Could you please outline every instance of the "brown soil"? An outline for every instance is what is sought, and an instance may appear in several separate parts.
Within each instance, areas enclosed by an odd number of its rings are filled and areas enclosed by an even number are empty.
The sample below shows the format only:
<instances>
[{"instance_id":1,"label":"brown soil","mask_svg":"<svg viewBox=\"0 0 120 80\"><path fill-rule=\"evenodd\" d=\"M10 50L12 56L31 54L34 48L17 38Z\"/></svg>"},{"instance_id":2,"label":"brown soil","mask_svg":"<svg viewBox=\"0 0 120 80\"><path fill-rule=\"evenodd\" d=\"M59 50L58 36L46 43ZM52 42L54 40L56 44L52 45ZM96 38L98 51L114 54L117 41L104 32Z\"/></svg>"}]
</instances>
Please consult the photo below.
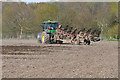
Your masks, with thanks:
<instances>
[{"instance_id":1,"label":"brown soil","mask_svg":"<svg viewBox=\"0 0 120 80\"><path fill-rule=\"evenodd\" d=\"M40 44L35 40L3 40L2 44L2 62L3 60L2 67L2 77L5 78L117 78L118 76L118 42L117 42L109 41L111 42L104 41L92 43L91 45L80 45L62 44L63 45L57 44L48 44L44 45Z\"/></svg>"}]
</instances>

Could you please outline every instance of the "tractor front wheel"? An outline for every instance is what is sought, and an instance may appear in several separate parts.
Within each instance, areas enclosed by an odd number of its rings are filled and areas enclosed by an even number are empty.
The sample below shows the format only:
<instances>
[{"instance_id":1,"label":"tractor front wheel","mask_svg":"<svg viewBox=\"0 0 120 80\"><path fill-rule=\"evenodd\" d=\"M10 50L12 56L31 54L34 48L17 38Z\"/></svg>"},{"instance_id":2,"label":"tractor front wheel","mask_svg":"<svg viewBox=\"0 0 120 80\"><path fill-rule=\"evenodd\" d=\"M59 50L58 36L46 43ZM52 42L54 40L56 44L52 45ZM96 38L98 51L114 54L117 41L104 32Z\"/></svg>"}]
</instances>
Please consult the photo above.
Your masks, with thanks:
<instances>
[{"instance_id":1,"label":"tractor front wheel","mask_svg":"<svg viewBox=\"0 0 120 80\"><path fill-rule=\"evenodd\" d=\"M49 33L48 35L45 31L43 32L42 33L41 38L42 36L42 40L41 40L43 44L45 43L46 44L50 42L49 39Z\"/></svg>"}]
</instances>

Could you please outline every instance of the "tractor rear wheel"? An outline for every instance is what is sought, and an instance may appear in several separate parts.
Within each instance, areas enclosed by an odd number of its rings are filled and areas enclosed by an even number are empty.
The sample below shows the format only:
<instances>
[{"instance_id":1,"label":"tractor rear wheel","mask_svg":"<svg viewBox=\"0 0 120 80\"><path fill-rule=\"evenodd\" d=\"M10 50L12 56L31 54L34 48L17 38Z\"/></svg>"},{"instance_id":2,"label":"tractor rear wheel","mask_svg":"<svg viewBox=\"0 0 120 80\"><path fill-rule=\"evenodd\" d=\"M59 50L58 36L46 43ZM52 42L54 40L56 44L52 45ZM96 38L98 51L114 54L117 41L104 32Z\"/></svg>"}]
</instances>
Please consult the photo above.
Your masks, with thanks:
<instances>
[{"instance_id":1,"label":"tractor rear wheel","mask_svg":"<svg viewBox=\"0 0 120 80\"><path fill-rule=\"evenodd\" d=\"M43 40L41 40L43 44L51 43L50 42L49 37L49 33L48 35L45 31L41 33L43 34L41 35L42 39Z\"/></svg>"}]
</instances>

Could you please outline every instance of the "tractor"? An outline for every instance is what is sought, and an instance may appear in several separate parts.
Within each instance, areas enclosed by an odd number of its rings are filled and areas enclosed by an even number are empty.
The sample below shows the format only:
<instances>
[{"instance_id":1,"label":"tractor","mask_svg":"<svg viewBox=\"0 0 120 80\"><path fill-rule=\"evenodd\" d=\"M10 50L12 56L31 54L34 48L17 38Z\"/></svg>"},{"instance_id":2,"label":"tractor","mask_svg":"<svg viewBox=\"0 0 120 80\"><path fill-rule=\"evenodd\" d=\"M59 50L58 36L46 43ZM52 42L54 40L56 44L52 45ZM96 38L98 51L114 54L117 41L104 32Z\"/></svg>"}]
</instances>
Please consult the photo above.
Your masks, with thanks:
<instances>
[{"instance_id":1,"label":"tractor","mask_svg":"<svg viewBox=\"0 0 120 80\"><path fill-rule=\"evenodd\" d=\"M55 34L58 27L59 26L58 21L52 21L48 20L50 21L43 21L43 23L41 25L42 29L42 33L39 33L37 36L38 41L41 43L57 43L58 41L54 39L53 40L54 36L53 34ZM59 41L59 43L62 43L62 41Z\"/></svg>"},{"instance_id":2,"label":"tractor","mask_svg":"<svg viewBox=\"0 0 120 80\"><path fill-rule=\"evenodd\" d=\"M85 31L85 28L81 30L80 29L77 33L77 29L74 29L73 31L73 27L70 27L68 31L68 26L69 28L68 24L67 26L63 28L61 24L60 26L58 23L58 21L52 21L48 20L50 21L43 21L43 23L41 25L42 29L42 33L39 33L37 36L37 38L39 42L44 44L49 43L57 43L62 44L63 42L66 43L70 43L80 45L78 44L84 43L88 45L90 45L90 41L95 41L95 38L97 36L94 35L96 30L95 29L92 33L91 31L91 27L89 30ZM96 41L99 41L98 38L99 40L99 36L101 32L98 32L97 40Z\"/></svg>"},{"instance_id":3,"label":"tractor","mask_svg":"<svg viewBox=\"0 0 120 80\"><path fill-rule=\"evenodd\" d=\"M60 25L59 26L58 21L52 21L48 20L50 21L43 21L43 23L41 25L42 29L42 33L39 33L37 36L37 38L40 43L47 44L55 43L62 44L63 42L68 43L72 43L76 42L74 41L76 37L75 34L75 33L77 29L75 29L72 33L72 27L71 30L67 32L68 26L68 25L64 28L61 29L62 25Z\"/></svg>"}]
</instances>

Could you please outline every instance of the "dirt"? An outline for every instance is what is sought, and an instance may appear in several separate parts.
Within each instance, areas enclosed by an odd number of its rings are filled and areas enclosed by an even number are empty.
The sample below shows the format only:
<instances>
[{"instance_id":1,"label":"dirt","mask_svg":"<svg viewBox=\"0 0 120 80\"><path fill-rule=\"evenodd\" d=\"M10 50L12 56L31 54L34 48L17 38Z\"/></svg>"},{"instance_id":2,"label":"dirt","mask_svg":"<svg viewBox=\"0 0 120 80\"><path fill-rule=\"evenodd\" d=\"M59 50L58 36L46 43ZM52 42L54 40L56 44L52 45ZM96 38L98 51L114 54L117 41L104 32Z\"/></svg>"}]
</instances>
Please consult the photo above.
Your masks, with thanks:
<instances>
[{"instance_id":1,"label":"dirt","mask_svg":"<svg viewBox=\"0 0 120 80\"><path fill-rule=\"evenodd\" d=\"M3 60L2 67L2 77L5 78L118 78L118 42L114 41L104 41L91 43L91 45L81 45L61 44L40 44L36 41L38 40L3 40L2 43L2 62Z\"/></svg>"}]
</instances>

